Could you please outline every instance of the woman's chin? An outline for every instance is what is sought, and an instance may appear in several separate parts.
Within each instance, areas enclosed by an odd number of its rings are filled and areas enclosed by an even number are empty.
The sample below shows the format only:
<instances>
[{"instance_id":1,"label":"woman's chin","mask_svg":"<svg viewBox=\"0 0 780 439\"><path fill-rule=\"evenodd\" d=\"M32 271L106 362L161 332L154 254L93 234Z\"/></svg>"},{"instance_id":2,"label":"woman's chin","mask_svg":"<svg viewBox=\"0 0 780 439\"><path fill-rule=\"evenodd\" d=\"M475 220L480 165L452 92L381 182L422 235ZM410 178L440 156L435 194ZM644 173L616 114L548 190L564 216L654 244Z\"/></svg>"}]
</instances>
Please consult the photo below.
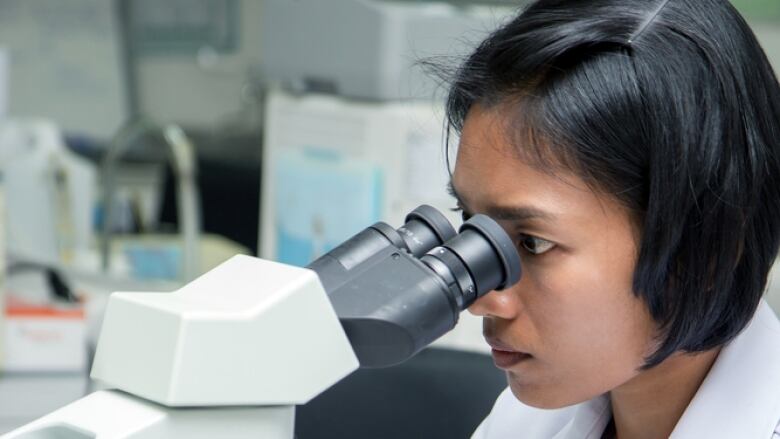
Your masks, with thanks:
<instances>
[{"instance_id":1,"label":"woman's chin","mask_svg":"<svg viewBox=\"0 0 780 439\"><path fill-rule=\"evenodd\" d=\"M522 382L516 378L512 372L507 372L507 378L510 389L516 399L526 405L534 408L550 410L562 408L576 404L587 400L588 398L582 399L578 399L560 389L553 386L537 385Z\"/></svg>"}]
</instances>

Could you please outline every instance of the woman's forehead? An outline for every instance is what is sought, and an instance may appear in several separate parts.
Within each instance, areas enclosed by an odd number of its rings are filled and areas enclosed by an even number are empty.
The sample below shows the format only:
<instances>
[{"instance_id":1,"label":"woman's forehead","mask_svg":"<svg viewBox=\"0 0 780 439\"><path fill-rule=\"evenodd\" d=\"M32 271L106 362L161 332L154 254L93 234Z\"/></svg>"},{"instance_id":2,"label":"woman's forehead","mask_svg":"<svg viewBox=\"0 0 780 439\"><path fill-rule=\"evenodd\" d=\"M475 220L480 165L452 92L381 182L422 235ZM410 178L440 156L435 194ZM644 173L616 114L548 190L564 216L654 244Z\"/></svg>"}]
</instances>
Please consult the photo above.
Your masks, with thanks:
<instances>
[{"instance_id":1,"label":"woman's forehead","mask_svg":"<svg viewBox=\"0 0 780 439\"><path fill-rule=\"evenodd\" d=\"M561 186L576 192L593 192L592 188L581 178L554 159L546 160L542 159L536 160L521 152L523 145L518 145L520 139L512 134L508 127L505 116L499 111L475 106L466 118L458 148L453 181L456 189L460 189L459 180L475 178L481 182L480 186L491 184L497 190L502 192L509 189L526 190L539 185L552 189Z\"/></svg>"},{"instance_id":2,"label":"woman's forehead","mask_svg":"<svg viewBox=\"0 0 780 439\"><path fill-rule=\"evenodd\" d=\"M506 133L503 117L494 111L476 108L469 112L463 131L451 184L459 200L468 209L484 212L497 208L508 209L521 206L543 211L562 221L605 220L605 214L614 214L626 218L626 209L614 197L601 193L573 172L559 165L545 170L539 162L529 163L522 154L515 153L518 147Z\"/></svg>"}]
</instances>

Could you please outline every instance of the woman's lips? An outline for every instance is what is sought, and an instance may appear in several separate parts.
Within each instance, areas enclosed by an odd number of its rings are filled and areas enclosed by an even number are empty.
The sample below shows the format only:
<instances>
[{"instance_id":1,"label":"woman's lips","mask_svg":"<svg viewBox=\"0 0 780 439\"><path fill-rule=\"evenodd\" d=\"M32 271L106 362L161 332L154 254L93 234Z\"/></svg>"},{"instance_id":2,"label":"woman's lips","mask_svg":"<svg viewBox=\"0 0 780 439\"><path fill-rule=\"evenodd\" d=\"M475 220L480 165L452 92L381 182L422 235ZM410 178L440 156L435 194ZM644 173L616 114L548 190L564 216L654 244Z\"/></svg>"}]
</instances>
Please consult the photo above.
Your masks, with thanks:
<instances>
[{"instance_id":1,"label":"woman's lips","mask_svg":"<svg viewBox=\"0 0 780 439\"><path fill-rule=\"evenodd\" d=\"M530 354L520 352L499 350L494 348L491 352L496 367L503 369L508 369L525 360L532 358Z\"/></svg>"},{"instance_id":2,"label":"woman's lips","mask_svg":"<svg viewBox=\"0 0 780 439\"><path fill-rule=\"evenodd\" d=\"M491 337L491 338L486 337L486 340L492 349L491 353L493 357L495 365L499 368L504 369L508 369L525 360L532 358L532 355L514 349L500 340Z\"/></svg>"}]
</instances>

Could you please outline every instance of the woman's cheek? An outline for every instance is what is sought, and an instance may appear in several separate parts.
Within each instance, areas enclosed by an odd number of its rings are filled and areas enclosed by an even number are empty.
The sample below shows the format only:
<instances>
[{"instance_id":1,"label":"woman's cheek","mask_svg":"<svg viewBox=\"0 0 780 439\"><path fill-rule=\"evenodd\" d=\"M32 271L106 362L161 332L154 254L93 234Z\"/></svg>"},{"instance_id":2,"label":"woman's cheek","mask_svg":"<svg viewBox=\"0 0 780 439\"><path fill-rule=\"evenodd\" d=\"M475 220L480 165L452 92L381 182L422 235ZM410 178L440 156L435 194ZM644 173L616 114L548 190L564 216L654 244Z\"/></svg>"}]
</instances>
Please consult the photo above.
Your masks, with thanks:
<instances>
[{"instance_id":1,"label":"woman's cheek","mask_svg":"<svg viewBox=\"0 0 780 439\"><path fill-rule=\"evenodd\" d=\"M574 258L558 258L557 265L548 264L544 266L532 265L527 271L531 280L527 300L529 313L538 326L541 342L567 351L569 355L586 358L593 354L599 356L609 351L619 349L623 344L620 339L626 332L626 325L632 323L625 316L626 311L631 308L627 302L633 301L633 295L622 282L616 280L597 268Z\"/></svg>"}]
</instances>

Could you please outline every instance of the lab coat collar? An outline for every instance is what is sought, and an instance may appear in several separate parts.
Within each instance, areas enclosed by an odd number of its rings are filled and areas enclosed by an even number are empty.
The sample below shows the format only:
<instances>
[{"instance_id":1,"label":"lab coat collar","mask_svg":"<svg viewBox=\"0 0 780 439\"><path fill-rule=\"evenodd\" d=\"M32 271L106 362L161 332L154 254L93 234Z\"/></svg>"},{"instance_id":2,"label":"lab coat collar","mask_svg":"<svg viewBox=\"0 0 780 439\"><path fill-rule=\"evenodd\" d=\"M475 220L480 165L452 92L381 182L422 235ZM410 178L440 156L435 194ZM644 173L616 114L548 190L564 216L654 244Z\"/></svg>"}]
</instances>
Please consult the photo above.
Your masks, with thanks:
<instances>
[{"instance_id":1,"label":"lab coat collar","mask_svg":"<svg viewBox=\"0 0 780 439\"><path fill-rule=\"evenodd\" d=\"M604 429L611 418L611 408L609 396L606 394L601 396L580 404L573 418L553 439L598 439L602 437Z\"/></svg>"},{"instance_id":2,"label":"lab coat collar","mask_svg":"<svg viewBox=\"0 0 780 439\"><path fill-rule=\"evenodd\" d=\"M743 332L722 349L711 369L672 433L670 439L718 437L729 438L771 438L780 420L780 335L780 323L766 302L762 301L753 319ZM579 405L574 417L553 439L599 439L611 417L611 408L608 395L602 395Z\"/></svg>"},{"instance_id":3,"label":"lab coat collar","mask_svg":"<svg viewBox=\"0 0 780 439\"><path fill-rule=\"evenodd\" d=\"M670 439L698 437L753 438L772 438L780 419L780 322L766 302L762 301L753 320L741 334L722 349L716 361L674 430Z\"/></svg>"}]
</instances>

